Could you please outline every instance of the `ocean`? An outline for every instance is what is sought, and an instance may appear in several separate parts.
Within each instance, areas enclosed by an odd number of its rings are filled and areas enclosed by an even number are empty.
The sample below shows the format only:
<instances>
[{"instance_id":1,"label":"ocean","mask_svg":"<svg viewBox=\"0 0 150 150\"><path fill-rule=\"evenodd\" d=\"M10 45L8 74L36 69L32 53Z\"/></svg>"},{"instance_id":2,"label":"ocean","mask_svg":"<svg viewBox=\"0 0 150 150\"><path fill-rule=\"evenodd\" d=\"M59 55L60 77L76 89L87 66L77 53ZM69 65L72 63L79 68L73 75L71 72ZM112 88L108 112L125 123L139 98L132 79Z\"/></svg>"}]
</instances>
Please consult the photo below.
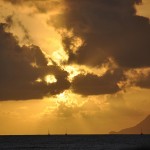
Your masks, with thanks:
<instances>
[{"instance_id":1,"label":"ocean","mask_svg":"<svg viewBox=\"0 0 150 150\"><path fill-rule=\"evenodd\" d=\"M31 150L29 149L38 150L150 150L150 135L21 135L23 136L20 135L16 136L0 136L0 150Z\"/></svg>"}]
</instances>

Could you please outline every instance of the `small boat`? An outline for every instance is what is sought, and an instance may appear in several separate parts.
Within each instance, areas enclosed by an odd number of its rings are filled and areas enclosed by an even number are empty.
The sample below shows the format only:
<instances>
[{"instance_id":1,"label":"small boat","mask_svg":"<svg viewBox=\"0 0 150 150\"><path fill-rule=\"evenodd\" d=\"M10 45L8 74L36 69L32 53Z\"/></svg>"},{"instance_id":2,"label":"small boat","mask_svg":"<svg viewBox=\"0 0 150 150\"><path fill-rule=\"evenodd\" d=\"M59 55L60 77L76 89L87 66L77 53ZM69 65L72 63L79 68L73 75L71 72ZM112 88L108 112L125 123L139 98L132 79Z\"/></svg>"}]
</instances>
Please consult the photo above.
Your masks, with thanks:
<instances>
[{"instance_id":1,"label":"small boat","mask_svg":"<svg viewBox=\"0 0 150 150\"><path fill-rule=\"evenodd\" d=\"M67 130L66 128L66 131L65 136L67 136L68 135Z\"/></svg>"},{"instance_id":2,"label":"small boat","mask_svg":"<svg viewBox=\"0 0 150 150\"><path fill-rule=\"evenodd\" d=\"M48 137L50 135L49 128L48 130Z\"/></svg>"},{"instance_id":3,"label":"small boat","mask_svg":"<svg viewBox=\"0 0 150 150\"><path fill-rule=\"evenodd\" d=\"M143 135L142 128L141 129L141 135Z\"/></svg>"}]
</instances>

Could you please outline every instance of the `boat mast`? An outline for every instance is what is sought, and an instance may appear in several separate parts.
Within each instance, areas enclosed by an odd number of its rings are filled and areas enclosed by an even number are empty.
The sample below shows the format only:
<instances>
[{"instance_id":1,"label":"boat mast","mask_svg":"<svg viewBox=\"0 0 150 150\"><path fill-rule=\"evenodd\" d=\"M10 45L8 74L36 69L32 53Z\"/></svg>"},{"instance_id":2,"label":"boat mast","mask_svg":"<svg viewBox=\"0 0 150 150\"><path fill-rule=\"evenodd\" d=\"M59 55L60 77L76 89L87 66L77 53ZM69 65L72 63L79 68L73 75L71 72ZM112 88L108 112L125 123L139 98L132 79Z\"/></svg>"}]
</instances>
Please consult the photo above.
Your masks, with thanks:
<instances>
[{"instance_id":1,"label":"boat mast","mask_svg":"<svg viewBox=\"0 0 150 150\"><path fill-rule=\"evenodd\" d=\"M69 135L67 133L67 129L66 127L66 131L65 135Z\"/></svg>"},{"instance_id":2,"label":"boat mast","mask_svg":"<svg viewBox=\"0 0 150 150\"><path fill-rule=\"evenodd\" d=\"M143 135L142 128L141 126L141 135Z\"/></svg>"},{"instance_id":3,"label":"boat mast","mask_svg":"<svg viewBox=\"0 0 150 150\"><path fill-rule=\"evenodd\" d=\"M48 130L48 135L50 135L49 128Z\"/></svg>"}]
</instances>

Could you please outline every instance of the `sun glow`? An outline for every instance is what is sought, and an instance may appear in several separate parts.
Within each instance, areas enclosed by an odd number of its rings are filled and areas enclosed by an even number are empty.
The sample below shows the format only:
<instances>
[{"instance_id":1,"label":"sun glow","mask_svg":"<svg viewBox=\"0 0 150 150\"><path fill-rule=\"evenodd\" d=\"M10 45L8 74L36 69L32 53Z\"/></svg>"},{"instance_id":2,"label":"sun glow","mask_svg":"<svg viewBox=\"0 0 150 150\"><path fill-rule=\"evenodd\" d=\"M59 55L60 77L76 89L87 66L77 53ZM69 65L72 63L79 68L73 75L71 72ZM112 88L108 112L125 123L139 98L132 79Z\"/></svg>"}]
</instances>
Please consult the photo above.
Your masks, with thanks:
<instances>
[{"instance_id":1,"label":"sun glow","mask_svg":"<svg viewBox=\"0 0 150 150\"><path fill-rule=\"evenodd\" d=\"M57 80L54 75L47 75L45 78L46 83L49 84L56 83L57 81Z\"/></svg>"},{"instance_id":2,"label":"sun glow","mask_svg":"<svg viewBox=\"0 0 150 150\"><path fill-rule=\"evenodd\" d=\"M64 92L62 93L60 93L60 94L56 96L58 100L58 102L66 102L67 101L66 98L66 93Z\"/></svg>"},{"instance_id":3,"label":"sun glow","mask_svg":"<svg viewBox=\"0 0 150 150\"><path fill-rule=\"evenodd\" d=\"M58 106L63 103L67 106L71 106L72 107L76 106L80 107L86 102L83 97L82 97L79 95L72 93L72 91L71 90L67 90L57 95L56 96L54 99L54 101L56 101L58 105Z\"/></svg>"},{"instance_id":4,"label":"sun glow","mask_svg":"<svg viewBox=\"0 0 150 150\"><path fill-rule=\"evenodd\" d=\"M41 80L43 79L39 78L35 81L38 82L39 82L39 83L43 81Z\"/></svg>"},{"instance_id":5,"label":"sun glow","mask_svg":"<svg viewBox=\"0 0 150 150\"><path fill-rule=\"evenodd\" d=\"M79 68L75 66L71 66L67 65L69 66L64 66L64 70L65 70L69 73L68 80L71 81L75 78L74 77L80 74Z\"/></svg>"},{"instance_id":6,"label":"sun glow","mask_svg":"<svg viewBox=\"0 0 150 150\"><path fill-rule=\"evenodd\" d=\"M57 100L57 102L58 104L65 103L65 105L69 106L73 106L71 105L76 101L74 97L72 92L69 90L65 91L64 92L59 94L56 96Z\"/></svg>"},{"instance_id":7,"label":"sun glow","mask_svg":"<svg viewBox=\"0 0 150 150\"><path fill-rule=\"evenodd\" d=\"M62 66L63 69L69 73L68 80L71 82L74 78L80 74L81 74L85 75L89 73L90 74L94 74L98 76L103 76L101 75L105 74L108 69L109 68L105 65L102 65L104 66L97 68L99 67L92 68L82 65L78 66L80 65L65 65L67 66Z\"/></svg>"},{"instance_id":8,"label":"sun glow","mask_svg":"<svg viewBox=\"0 0 150 150\"><path fill-rule=\"evenodd\" d=\"M52 59L59 65L68 60L68 56L64 50L62 46L61 48L57 50L52 53Z\"/></svg>"}]
</instances>

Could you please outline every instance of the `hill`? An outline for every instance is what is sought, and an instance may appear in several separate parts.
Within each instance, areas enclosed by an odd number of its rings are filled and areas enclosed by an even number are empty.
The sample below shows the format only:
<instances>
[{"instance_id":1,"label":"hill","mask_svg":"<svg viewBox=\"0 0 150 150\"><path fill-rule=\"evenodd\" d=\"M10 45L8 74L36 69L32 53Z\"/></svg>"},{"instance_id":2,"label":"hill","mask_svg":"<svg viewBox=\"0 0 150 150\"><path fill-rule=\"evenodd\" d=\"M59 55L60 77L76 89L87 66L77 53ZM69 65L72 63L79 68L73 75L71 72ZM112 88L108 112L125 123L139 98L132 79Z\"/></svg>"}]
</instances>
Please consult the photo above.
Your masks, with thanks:
<instances>
[{"instance_id":1,"label":"hill","mask_svg":"<svg viewBox=\"0 0 150 150\"><path fill-rule=\"evenodd\" d=\"M130 128L123 129L117 132L111 131L110 134L141 134L141 129L142 131L142 133L145 134L150 134L150 115L148 116L142 121L135 126L134 126Z\"/></svg>"}]
</instances>

